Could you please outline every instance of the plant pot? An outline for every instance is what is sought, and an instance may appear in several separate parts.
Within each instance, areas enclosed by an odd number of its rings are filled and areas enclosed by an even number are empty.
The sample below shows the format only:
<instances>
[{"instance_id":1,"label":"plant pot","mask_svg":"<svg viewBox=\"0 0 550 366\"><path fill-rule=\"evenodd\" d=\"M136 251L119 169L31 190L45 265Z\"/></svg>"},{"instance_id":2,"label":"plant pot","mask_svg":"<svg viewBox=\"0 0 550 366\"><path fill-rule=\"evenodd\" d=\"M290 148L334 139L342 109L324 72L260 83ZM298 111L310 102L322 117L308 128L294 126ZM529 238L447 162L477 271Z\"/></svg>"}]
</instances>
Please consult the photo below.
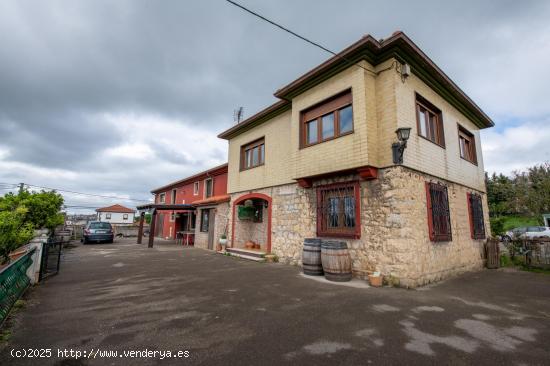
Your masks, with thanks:
<instances>
[{"instance_id":1,"label":"plant pot","mask_svg":"<svg viewBox=\"0 0 550 366\"><path fill-rule=\"evenodd\" d=\"M219 240L219 244L222 245L226 245L228 240L227 238L220 238Z\"/></svg>"},{"instance_id":2,"label":"plant pot","mask_svg":"<svg viewBox=\"0 0 550 366\"><path fill-rule=\"evenodd\" d=\"M248 249L253 249L255 245L252 241L247 241L245 244L245 248Z\"/></svg>"},{"instance_id":3,"label":"plant pot","mask_svg":"<svg viewBox=\"0 0 550 366\"><path fill-rule=\"evenodd\" d=\"M261 245L259 244L255 244L254 247L254 249L261 249Z\"/></svg>"},{"instance_id":4,"label":"plant pot","mask_svg":"<svg viewBox=\"0 0 550 366\"><path fill-rule=\"evenodd\" d=\"M368 277L370 286L375 287L381 287L383 283L383 276L381 275L377 276L369 275Z\"/></svg>"},{"instance_id":5,"label":"plant pot","mask_svg":"<svg viewBox=\"0 0 550 366\"><path fill-rule=\"evenodd\" d=\"M223 249L222 248L221 244L217 244L216 250L219 252Z\"/></svg>"}]
</instances>

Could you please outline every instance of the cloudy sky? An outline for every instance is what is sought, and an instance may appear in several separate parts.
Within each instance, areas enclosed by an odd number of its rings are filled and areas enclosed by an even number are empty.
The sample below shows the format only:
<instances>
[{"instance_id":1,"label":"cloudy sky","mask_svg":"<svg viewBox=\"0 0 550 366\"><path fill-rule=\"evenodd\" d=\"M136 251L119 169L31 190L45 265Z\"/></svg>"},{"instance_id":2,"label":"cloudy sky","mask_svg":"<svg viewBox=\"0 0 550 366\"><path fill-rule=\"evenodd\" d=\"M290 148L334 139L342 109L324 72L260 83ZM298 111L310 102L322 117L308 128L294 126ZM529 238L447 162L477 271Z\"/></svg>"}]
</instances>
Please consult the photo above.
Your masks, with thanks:
<instances>
[{"instance_id":1,"label":"cloudy sky","mask_svg":"<svg viewBox=\"0 0 550 366\"><path fill-rule=\"evenodd\" d=\"M244 106L245 118L275 101L273 92L329 57L326 53L263 22L222 0L180 1L42 1L2 0L0 4L0 194L8 189L3 183L24 183L103 195L113 195L135 199L150 199L149 189L224 162L226 158L226 141L217 139L216 135L233 124L233 109ZM550 61L550 3L546 1L468 1L452 2L430 1L303 1L299 0L263 1L241 0L243 4L338 52L368 32L377 38L386 38L395 30L403 30L495 121L496 127L482 133L486 170L506 173L550 160ZM101 206L115 202L108 199L67 194L68 205ZM138 201L115 200L130 206Z\"/></svg>"}]
</instances>

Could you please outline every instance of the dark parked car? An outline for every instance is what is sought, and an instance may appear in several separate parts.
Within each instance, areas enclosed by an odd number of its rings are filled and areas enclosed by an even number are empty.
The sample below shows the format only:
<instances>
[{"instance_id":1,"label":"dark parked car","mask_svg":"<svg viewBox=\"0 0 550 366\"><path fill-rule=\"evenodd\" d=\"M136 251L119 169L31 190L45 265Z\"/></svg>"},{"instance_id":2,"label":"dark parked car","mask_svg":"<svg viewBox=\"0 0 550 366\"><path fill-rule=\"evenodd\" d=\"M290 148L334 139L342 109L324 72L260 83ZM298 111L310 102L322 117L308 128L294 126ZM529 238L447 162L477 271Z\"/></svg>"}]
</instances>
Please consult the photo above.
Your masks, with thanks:
<instances>
[{"instance_id":1,"label":"dark parked car","mask_svg":"<svg viewBox=\"0 0 550 366\"><path fill-rule=\"evenodd\" d=\"M105 242L112 243L114 238L114 234L113 229L110 223L104 222L93 221L88 223L84 230L83 237L83 243L86 244L92 242Z\"/></svg>"}]
</instances>

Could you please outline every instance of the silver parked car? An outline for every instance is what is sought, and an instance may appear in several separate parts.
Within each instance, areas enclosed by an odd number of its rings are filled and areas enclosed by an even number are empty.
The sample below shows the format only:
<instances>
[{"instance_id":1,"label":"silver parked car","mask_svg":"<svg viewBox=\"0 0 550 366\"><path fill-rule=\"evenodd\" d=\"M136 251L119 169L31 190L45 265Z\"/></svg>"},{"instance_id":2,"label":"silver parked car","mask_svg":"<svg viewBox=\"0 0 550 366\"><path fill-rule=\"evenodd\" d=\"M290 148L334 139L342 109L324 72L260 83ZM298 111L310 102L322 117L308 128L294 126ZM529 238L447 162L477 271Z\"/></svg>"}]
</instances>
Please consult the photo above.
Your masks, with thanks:
<instances>
[{"instance_id":1,"label":"silver parked car","mask_svg":"<svg viewBox=\"0 0 550 366\"><path fill-rule=\"evenodd\" d=\"M519 227L511 230L507 232L503 237L503 241L509 241L513 238L523 238L521 239L527 238L546 237L550 237L550 227L538 226L531 226L529 227Z\"/></svg>"}]
</instances>

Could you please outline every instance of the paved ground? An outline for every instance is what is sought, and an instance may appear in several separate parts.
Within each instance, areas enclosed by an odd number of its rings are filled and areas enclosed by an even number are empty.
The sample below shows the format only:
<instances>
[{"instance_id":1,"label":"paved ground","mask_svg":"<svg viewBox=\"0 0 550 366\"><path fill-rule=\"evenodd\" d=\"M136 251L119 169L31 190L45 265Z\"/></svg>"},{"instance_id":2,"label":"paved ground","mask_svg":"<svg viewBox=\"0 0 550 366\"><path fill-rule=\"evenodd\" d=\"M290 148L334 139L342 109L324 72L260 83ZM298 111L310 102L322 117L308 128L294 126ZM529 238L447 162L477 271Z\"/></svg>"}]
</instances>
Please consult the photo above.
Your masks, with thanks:
<instances>
[{"instance_id":1,"label":"paved ground","mask_svg":"<svg viewBox=\"0 0 550 366\"><path fill-rule=\"evenodd\" d=\"M326 284L300 277L299 268L277 264L259 264L227 257L198 249L159 245L152 250L126 241L113 244L79 246L66 253L60 274L28 292L26 308L15 317L11 342L0 352L0 364L61 365L130 364L270 365L293 364L307 365L428 364L498 364L531 365L550 363L550 276L516 271L484 271L467 275L419 290L354 288ZM97 358L93 360L58 357L57 348L93 352L98 350L190 350L190 357L181 359L137 358ZM10 353L13 348L52 348L55 355L49 359L12 359Z\"/></svg>"}]
</instances>

